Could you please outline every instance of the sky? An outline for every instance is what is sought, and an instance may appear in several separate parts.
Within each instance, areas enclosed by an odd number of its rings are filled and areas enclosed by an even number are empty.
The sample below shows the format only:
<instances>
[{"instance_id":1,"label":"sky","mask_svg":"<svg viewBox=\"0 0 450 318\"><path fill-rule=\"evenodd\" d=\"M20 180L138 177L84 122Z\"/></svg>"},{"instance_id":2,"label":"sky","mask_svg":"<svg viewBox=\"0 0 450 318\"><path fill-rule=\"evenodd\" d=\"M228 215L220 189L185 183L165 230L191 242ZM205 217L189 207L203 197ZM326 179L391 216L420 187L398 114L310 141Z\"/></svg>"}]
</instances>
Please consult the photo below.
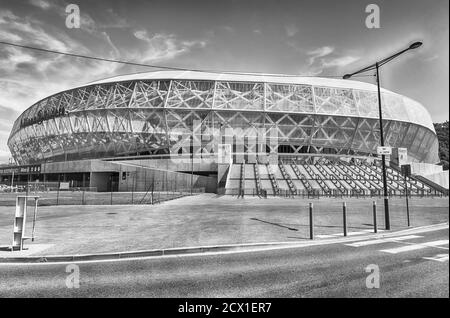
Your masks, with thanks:
<instances>
[{"instance_id":1,"label":"sky","mask_svg":"<svg viewBox=\"0 0 450 318\"><path fill-rule=\"evenodd\" d=\"M339 76L355 71L404 48L416 41L423 41L424 45L419 50L411 51L383 67L381 74L381 84L385 88L417 100L425 106L436 123L449 120L449 0L443 0L297 0L293 1L275 0L177 0L110 0L83 1L33 0L0 0L0 40L13 43L72 53L158 65L219 71L231 71L324 76ZM6 144L13 123L22 111L46 96L99 79L116 75L147 71L153 69L69 57L27 50L0 44L0 162L7 162L10 155ZM80 28L66 28L66 6L71 3L78 5L81 15ZM380 28L366 28L366 6L376 4L380 9ZM357 80L374 82L374 77L364 77Z\"/></svg>"}]
</instances>

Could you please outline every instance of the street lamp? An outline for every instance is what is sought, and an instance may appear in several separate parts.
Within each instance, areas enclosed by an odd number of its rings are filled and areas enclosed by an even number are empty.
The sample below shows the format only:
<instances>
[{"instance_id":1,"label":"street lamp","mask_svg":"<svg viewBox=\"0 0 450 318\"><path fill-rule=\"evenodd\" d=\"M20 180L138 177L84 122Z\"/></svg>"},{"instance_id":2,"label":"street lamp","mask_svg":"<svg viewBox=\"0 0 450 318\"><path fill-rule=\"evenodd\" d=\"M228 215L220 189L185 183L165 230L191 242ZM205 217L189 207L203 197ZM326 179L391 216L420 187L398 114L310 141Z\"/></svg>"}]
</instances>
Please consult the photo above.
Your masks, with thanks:
<instances>
[{"instance_id":1,"label":"street lamp","mask_svg":"<svg viewBox=\"0 0 450 318\"><path fill-rule=\"evenodd\" d=\"M404 53L410 50L416 49L422 46L423 42L415 42L405 49L395 54L367 67L353 73L344 75L342 79L349 79L353 76L359 74L374 70L376 70L376 78L378 93L379 118L380 132L380 141L381 147L384 147L384 143L383 122L382 113L381 94L379 72L379 68ZM387 178L386 173L386 159L384 154L382 154L382 164L383 184L384 198L385 220L385 224L386 230L390 230L389 202L388 199Z\"/></svg>"}]
</instances>

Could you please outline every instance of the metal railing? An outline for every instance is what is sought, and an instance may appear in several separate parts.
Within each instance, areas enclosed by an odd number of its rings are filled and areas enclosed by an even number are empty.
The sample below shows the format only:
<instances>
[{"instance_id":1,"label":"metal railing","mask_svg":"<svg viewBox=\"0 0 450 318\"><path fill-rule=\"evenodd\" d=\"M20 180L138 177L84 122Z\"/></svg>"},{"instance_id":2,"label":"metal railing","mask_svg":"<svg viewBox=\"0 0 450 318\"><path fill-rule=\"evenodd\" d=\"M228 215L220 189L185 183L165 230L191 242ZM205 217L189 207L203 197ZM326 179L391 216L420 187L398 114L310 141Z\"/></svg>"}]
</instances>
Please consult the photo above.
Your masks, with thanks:
<instances>
[{"instance_id":1,"label":"metal railing","mask_svg":"<svg viewBox=\"0 0 450 318\"><path fill-rule=\"evenodd\" d=\"M283 189L279 188L278 193L270 189L260 189L261 193L264 193L263 197L272 197L295 198L341 198L345 197L354 198L383 198L383 190L365 190L363 191L351 189L332 189L329 191L325 191L317 189L310 190L298 189L296 193L292 193L290 189ZM242 193L247 196L258 196L258 189L254 188L247 188L243 189L237 188L223 188L218 189L218 193L228 195L242 195ZM449 196L437 191L430 192L422 190L420 191L408 191L408 197L445 197ZM387 192L389 196L393 198L406 196L406 190L391 190Z\"/></svg>"}]
</instances>

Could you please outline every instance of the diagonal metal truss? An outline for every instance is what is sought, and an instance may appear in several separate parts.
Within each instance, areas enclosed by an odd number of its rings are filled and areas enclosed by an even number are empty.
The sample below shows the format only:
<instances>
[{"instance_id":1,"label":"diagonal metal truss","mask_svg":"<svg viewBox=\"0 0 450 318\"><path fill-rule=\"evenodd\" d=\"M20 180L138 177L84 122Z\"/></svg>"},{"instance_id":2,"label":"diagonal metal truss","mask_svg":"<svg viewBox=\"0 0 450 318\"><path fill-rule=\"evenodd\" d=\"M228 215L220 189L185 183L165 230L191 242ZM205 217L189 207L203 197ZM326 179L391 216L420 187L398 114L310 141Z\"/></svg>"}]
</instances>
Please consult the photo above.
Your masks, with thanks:
<instances>
[{"instance_id":1,"label":"diagonal metal truss","mask_svg":"<svg viewBox=\"0 0 450 318\"><path fill-rule=\"evenodd\" d=\"M68 160L133 155L190 152L191 145L196 156L211 155L217 151L217 145L224 142L224 130L237 153L237 143L243 143L243 151L250 153L264 152L279 153L305 153L374 154L379 143L378 103L376 93L363 90L293 84L253 82L230 82L206 80L136 80L87 86L59 93L40 101L25 111L15 122L8 143L14 157L18 163L23 164L52 160ZM386 145L408 148L408 153L415 161L436 162L438 145L435 133L429 127L428 116L420 105L402 96L391 93L382 93ZM253 140L262 140L267 147L258 147Z\"/></svg>"}]
</instances>

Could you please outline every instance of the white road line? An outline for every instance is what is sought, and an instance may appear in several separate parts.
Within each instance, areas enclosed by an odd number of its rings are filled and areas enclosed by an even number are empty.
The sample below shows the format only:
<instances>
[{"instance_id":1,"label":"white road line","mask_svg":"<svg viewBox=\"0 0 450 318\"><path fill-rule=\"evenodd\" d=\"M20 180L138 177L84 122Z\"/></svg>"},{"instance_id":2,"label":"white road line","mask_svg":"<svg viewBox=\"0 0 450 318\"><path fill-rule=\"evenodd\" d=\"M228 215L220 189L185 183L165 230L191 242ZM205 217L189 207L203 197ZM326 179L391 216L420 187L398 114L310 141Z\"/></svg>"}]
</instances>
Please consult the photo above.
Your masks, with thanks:
<instances>
[{"instance_id":1,"label":"white road line","mask_svg":"<svg viewBox=\"0 0 450 318\"><path fill-rule=\"evenodd\" d=\"M423 257L423 259L436 261L439 262L444 262L449 261L449 254L437 254L436 256L432 257Z\"/></svg>"},{"instance_id":2,"label":"white road line","mask_svg":"<svg viewBox=\"0 0 450 318\"><path fill-rule=\"evenodd\" d=\"M417 250L429 247L436 247L449 244L449 240L437 240L439 241L428 242L413 244L396 248L381 250L379 251L394 254L410 251Z\"/></svg>"},{"instance_id":3,"label":"white road line","mask_svg":"<svg viewBox=\"0 0 450 318\"><path fill-rule=\"evenodd\" d=\"M349 232L348 231L347 236L351 236L358 235L367 234L367 232L365 231L360 231L358 232ZM344 233L340 234L343 235L343 234Z\"/></svg>"},{"instance_id":4,"label":"white road line","mask_svg":"<svg viewBox=\"0 0 450 318\"><path fill-rule=\"evenodd\" d=\"M407 235L409 236L404 236L392 238L381 239L377 239L365 241L362 241L349 244L345 244L346 246L357 247L372 245L386 243L400 241L408 240L417 238L421 238L424 236L411 235Z\"/></svg>"},{"instance_id":5,"label":"white road line","mask_svg":"<svg viewBox=\"0 0 450 318\"><path fill-rule=\"evenodd\" d=\"M5 267L21 266L22 267L31 267L63 265L74 264L90 264L113 263L136 261L142 261L160 259L179 258L179 259L191 257L199 257L234 254L243 254L251 252L270 251L303 248L307 247L329 245L342 244L344 240L352 241L358 239L346 238L340 238L334 241L316 241L305 244L295 244L291 241L285 242L277 242L281 245L262 248L258 249L258 248L238 250L228 251L221 251L202 253L196 253L180 255L145 256L139 256L127 258L93 260L75 261L55 262L57 261L31 263L25 262L16 262L6 263L0 261L0 268ZM440 224L436 225L410 229L405 232L409 233L415 231L414 233L420 233L440 231L449 228L449 224ZM261 243L251 243L249 245L257 246ZM404 231L398 232L403 234ZM449 248L441 248L445 250ZM395 232L393 237L395 239Z\"/></svg>"},{"instance_id":6,"label":"white road line","mask_svg":"<svg viewBox=\"0 0 450 318\"><path fill-rule=\"evenodd\" d=\"M332 235L317 235L314 237L319 238L333 238L336 236Z\"/></svg>"},{"instance_id":7,"label":"white road line","mask_svg":"<svg viewBox=\"0 0 450 318\"><path fill-rule=\"evenodd\" d=\"M373 230L371 229L367 229L369 230L364 230L356 232L349 232L348 231L347 236L349 236L361 235L369 233L373 233ZM317 238L328 238L343 237L344 235L344 233L336 233L338 234L320 235L316 235ZM378 232L384 232L384 230L378 230Z\"/></svg>"}]
</instances>

